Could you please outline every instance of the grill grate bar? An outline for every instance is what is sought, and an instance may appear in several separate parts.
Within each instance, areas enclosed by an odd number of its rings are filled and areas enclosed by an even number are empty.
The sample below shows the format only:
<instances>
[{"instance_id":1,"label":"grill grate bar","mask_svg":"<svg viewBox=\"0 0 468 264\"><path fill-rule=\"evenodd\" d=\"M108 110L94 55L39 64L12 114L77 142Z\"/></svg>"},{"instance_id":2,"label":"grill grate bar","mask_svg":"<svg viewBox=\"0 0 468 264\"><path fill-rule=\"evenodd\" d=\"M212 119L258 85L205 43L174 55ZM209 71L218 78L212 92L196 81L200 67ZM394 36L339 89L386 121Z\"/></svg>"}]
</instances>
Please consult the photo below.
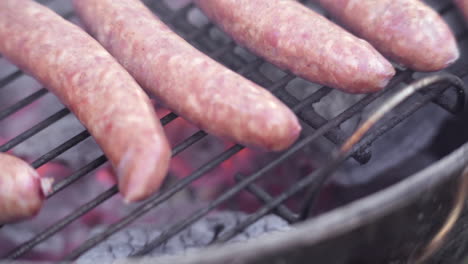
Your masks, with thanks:
<instances>
[{"instance_id":1,"label":"grill grate bar","mask_svg":"<svg viewBox=\"0 0 468 264\"><path fill-rule=\"evenodd\" d=\"M52 190L48 195L47 198L49 198L53 196L57 193L61 191L86 175L95 169L107 162L107 158L103 155L102 155L82 168L72 174L59 182L53 185Z\"/></svg>"},{"instance_id":2,"label":"grill grate bar","mask_svg":"<svg viewBox=\"0 0 468 264\"><path fill-rule=\"evenodd\" d=\"M24 74L21 70L17 69L12 73L1 79L0 80L0 89L5 87L10 83L14 81L20 77ZM213 27L213 24L207 24L206 26L195 31L188 35L186 39L188 41L195 39L204 33L210 28ZM224 54L227 50L222 49L218 49L214 57L216 57ZM73 15L73 12L69 12L62 16L66 19L70 19ZM222 48L234 48L236 44L232 43L232 45L228 45ZM0 53L0 58L2 58L1 54Z\"/></svg>"},{"instance_id":3,"label":"grill grate bar","mask_svg":"<svg viewBox=\"0 0 468 264\"><path fill-rule=\"evenodd\" d=\"M9 75L4 78L0 79L0 89L3 88L9 83L15 80L24 74L23 73L23 72L19 70L16 70L16 71Z\"/></svg>"},{"instance_id":4,"label":"grill grate bar","mask_svg":"<svg viewBox=\"0 0 468 264\"><path fill-rule=\"evenodd\" d=\"M259 59L258 59L246 65L244 64L238 71L246 73L246 72L253 71L255 67L258 67L263 62ZM288 81L296 77L287 75L278 82L272 85L274 90L276 90L287 84ZM229 51L229 49L225 49L221 48L221 49L216 50L214 55L219 56L220 56L226 53L225 52ZM16 143L14 144L8 144L7 142L7 146L2 146L4 147L8 147L9 149L13 147L22 142L22 141L18 141L13 143ZM233 49L235 46L234 42L231 41L228 45L222 46L225 47L230 47ZM72 16L72 13L67 13L64 17L68 17ZM185 12L191 9L189 8L191 7L187 7L185 11ZM32 136L33 134L26 133L26 135L30 135ZM29 100L27 100L31 102L33 101ZM224 52L219 52L219 51L223 51ZM24 141L25 139L22 140Z\"/></svg>"},{"instance_id":5,"label":"grill grate bar","mask_svg":"<svg viewBox=\"0 0 468 264\"><path fill-rule=\"evenodd\" d=\"M103 164L107 161L107 158L103 155L82 168L66 178L60 182L54 185L52 192L47 196L50 197L71 184L80 178ZM81 133L64 143L60 146L44 155L39 159L32 163L33 167L37 163L42 163L41 161L47 158L50 160L58 156L62 153L90 136L89 131L83 131ZM160 120L163 126L177 118L177 115L173 113L169 113ZM184 149L188 147L187 144L188 138L174 149ZM38 167L41 165L36 165Z\"/></svg>"},{"instance_id":6,"label":"grill grate bar","mask_svg":"<svg viewBox=\"0 0 468 264\"><path fill-rule=\"evenodd\" d=\"M311 127L315 129L320 127L329 121L323 117L312 109L311 109L305 113L303 112L299 112L298 117L305 123ZM346 138L346 133L338 128L333 128L325 134L326 138L336 145L343 143ZM280 86L270 90L273 92L277 91L276 95L284 102L290 107L299 103L300 101L283 90L279 90ZM353 154L353 158L360 163L363 164L367 163L371 159L371 154L370 149L364 149L364 151L358 152ZM322 92L322 97L318 98L314 101L310 103L304 100L299 104L311 104L320 101L320 99L326 96L333 89L323 86L325 87L319 88ZM283 76L284 81L289 80L284 85L288 82L295 78L295 77L288 74L284 78ZM389 84L388 89L396 84L396 80L395 82ZM398 80L405 76L403 75L399 75L402 77L394 77Z\"/></svg>"},{"instance_id":7,"label":"grill grate bar","mask_svg":"<svg viewBox=\"0 0 468 264\"><path fill-rule=\"evenodd\" d=\"M101 194L89 202L81 206L69 215L53 224L51 227L45 229L32 239L27 241L5 255L4 259L15 259L23 255L38 244L54 235L83 215L113 196L118 193L118 187L115 185L104 193ZM47 196L49 198L81 178L93 170L104 164L107 160L106 156L102 156L92 162L57 184L53 185L53 191ZM208 134L202 131L198 131L178 145L173 150L172 155L173 157L200 140ZM167 114L161 121L164 125L170 122L176 118L175 114Z\"/></svg>"},{"instance_id":8,"label":"grill grate bar","mask_svg":"<svg viewBox=\"0 0 468 264\"><path fill-rule=\"evenodd\" d=\"M245 75L249 74L257 68L260 67L263 62L261 59L258 58L250 62L244 67L243 67L236 72L238 73L245 76ZM271 82L270 85L272 85Z\"/></svg>"},{"instance_id":9,"label":"grill grate bar","mask_svg":"<svg viewBox=\"0 0 468 264\"><path fill-rule=\"evenodd\" d=\"M269 203L273 198L271 195L262 188L254 183L252 183L246 187L246 190L252 194L263 203ZM293 223L297 221L298 219L298 215L293 212L287 207L286 206L281 204L274 211L277 215L288 221L289 223ZM236 182L237 181L238 182L246 178L244 174L239 173L235 175Z\"/></svg>"},{"instance_id":10,"label":"grill grate bar","mask_svg":"<svg viewBox=\"0 0 468 264\"><path fill-rule=\"evenodd\" d=\"M230 42L224 46L208 54L212 59L215 59L222 56L223 55L233 50L236 46L237 45L233 42ZM224 62L223 64L225 65Z\"/></svg>"},{"instance_id":11,"label":"grill grate bar","mask_svg":"<svg viewBox=\"0 0 468 264\"><path fill-rule=\"evenodd\" d=\"M301 101L297 101L297 104L291 108L295 112L297 112L307 106L317 102L322 98L331 92L331 88L325 87L323 87L313 94L315 96L310 96L305 99L304 99ZM311 98L313 99L308 99Z\"/></svg>"},{"instance_id":12,"label":"grill grate bar","mask_svg":"<svg viewBox=\"0 0 468 264\"><path fill-rule=\"evenodd\" d=\"M264 86L268 86L272 84L272 81L262 73L261 72L259 68L256 69L249 73L248 78L255 82L261 86L266 87Z\"/></svg>"},{"instance_id":13,"label":"grill grate bar","mask_svg":"<svg viewBox=\"0 0 468 264\"><path fill-rule=\"evenodd\" d=\"M316 129L321 127L329 121L314 111L308 111L299 114L299 118ZM331 128L324 136L336 145L341 145L346 140L347 136L343 131L337 128ZM363 148L353 154L352 157L361 164L365 164L369 161L371 157L371 152L369 147ZM392 80L389 84L386 91L393 89L397 85L407 79L411 76L411 72L407 71L403 72L399 72Z\"/></svg>"},{"instance_id":14,"label":"grill grate bar","mask_svg":"<svg viewBox=\"0 0 468 264\"><path fill-rule=\"evenodd\" d=\"M95 246L116 232L117 232L149 211L162 203L187 186L192 182L202 176L207 172L211 170L243 149L243 147L239 145L235 145L217 156L215 158L198 169L195 172L179 181L164 192L160 193L149 199L121 220L111 226L103 232L89 239L64 258L65 261L69 260L73 260L91 248Z\"/></svg>"},{"instance_id":15,"label":"grill grate bar","mask_svg":"<svg viewBox=\"0 0 468 264\"><path fill-rule=\"evenodd\" d=\"M341 156L336 156L336 158L326 165L318 170L311 173L275 198L275 199L266 204L260 209L236 226L220 236L217 242L225 242L233 238L237 234L267 214L272 210L281 204L293 195L306 188L313 192L318 192L320 188L335 169L338 166L349 157L351 153L359 149L356 145L348 154ZM429 93L425 101L427 103L431 101L431 96L437 96L438 93L443 92L444 87L437 86L434 93ZM411 112L413 109L404 108L406 112ZM308 206L303 208L309 208Z\"/></svg>"},{"instance_id":16,"label":"grill grate bar","mask_svg":"<svg viewBox=\"0 0 468 264\"><path fill-rule=\"evenodd\" d=\"M183 29L184 32L191 32L199 30L198 28L193 26L189 22L184 23L180 22L186 20L187 12L192 8L196 8L192 5L186 6L188 7L171 18L174 20L178 18L180 23L172 27ZM329 140L336 144L342 143L344 139L347 135L337 128L330 132L326 136ZM306 118L308 119L301 118L304 122L314 128L320 127L326 119L325 119L316 113L312 113L317 118ZM362 164L366 163L371 157L370 150L364 149L355 154L353 157ZM165 4L161 2L156 3L152 6L158 8L153 8L160 16L164 17L164 14L168 14L163 10L170 11ZM443 95L437 100L444 101L449 101ZM235 47L234 42L230 41L227 46L231 46ZM284 91L283 94L277 96L282 100L283 95L288 94ZM440 104L444 107L447 107L447 104ZM449 111L454 112L451 108L448 108ZM269 85L261 84L265 86ZM169 23L170 21L166 19ZM301 117L303 115L298 115ZM339 136L335 135L338 134Z\"/></svg>"},{"instance_id":17,"label":"grill grate bar","mask_svg":"<svg viewBox=\"0 0 468 264\"><path fill-rule=\"evenodd\" d=\"M358 151L364 147L362 146L369 146L379 137L385 133L410 116L422 107L438 96L451 86L442 84L440 85L433 85L434 87L428 92L424 94L423 98L415 102L411 102L403 106L398 107L404 110L382 123L374 125L374 128L369 131L364 138L359 141L353 148L353 152ZM301 212L301 219L306 219L308 216L310 211L314 204L316 197L320 194L320 189L324 182L317 181L319 182L308 189L308 195L303 204Z\"/></svg>"},{"instance_id":18,"label":"grill grate bar","mask_svg":"<svg viewBox=\"0 0 468 264\"><path fill-rule=\"evenodd\" d=\"M244 146L236 145L226 151L218 157L207 163L189 176L181 180L164 192L145 203L140 207L136 209L126 217L102 233L92 238L70 254L66 259L73 259L85 252L90 248L101 242L111 234L116 232L135 220L140 216L158 205L168 199L181 190L213 168L217 166L222 162L239 152ZM319 90L305 100L315 101L326 89L324 88L323 90ZM194 137L192 144L196 142L198 137L202 138L202 137L206 136L206 132L200 131L191 136ZM302 104L302 108L308 105L306 104ZM145 204L152 205L146 208ZM301 111L301 108L297 109Z\"/></svg>"},{"instance_id":19,"label":"grill grate bar","mask_svg":"<svg viewBox=\"0 0 468 264\"><path fill-rule=\"evenodd\" d=\"M454 101L442 96L445 91L452 87L446 84L435 85L436 88L426 91L422 91L417 94L423 95L417 101L407 105L404 111L386 121L384 124L376 125L374 129L369 132L356 146L361 149L368 147L376 140L386 132L391 129L411 115L426 104L438 98L444 98L443 101ZM447 111L454 114L460 114L464 109L466 104L468 91L465 91L457 87L456 89L457 103L453 106L449 106L448 108L442 107ZM453 70L453 74L462 77L468 74L468 70L466 70L464 66L458 69Z\"/></svg>"},{"instance_id":20,"label":"grill grate bar","mask_svg":"<svg viewBox=\"0 0 468 264\"><path fill-rule=\"evenodd\" d=\"M69 110L63 109L54 115L50 117L41 123L28 130L22 134L18 136L11 141L0 147L0 151L7 151L44 129L52 123L50 123L53 119L55 123L59 119L55 120L55 115L63 117L62 114L65 113L61 111L68 111L67 114L69 113ZM11 108L5 109L5 113L1 112L2 115L6 115L14 110L12 107L17 107L21 104L23 106L32 103L36 99L40 98L40 96L34 95L34 97L29 97L25 98L11 107ZM238 70L241 72L248 72L254 68L259 66L261 62L260 60L257 60L245 65ZM44 89L37 93L46 93L46 91L43 91ZM224 53L219 53L220 56ZM285 82L283 80L281 83Z\"/></svg>"},{"instance_id":21,"label":"grill grate bar","mask_svg":"<svg viewBox=\"0 0 468 264\"><path fill-rule=\"evenodd\" d=\"M187 39L191 40L199 37L208 32L210 32L208 31L214 27L215 26L211 23L209 23L198 29L199 30L194 31L188 35L187 34Z\"/></svg>"},{"instance_id":22,"label":"grill grate bar","mask_svg":"<svg viewBox=\"0 0 468 264\"><path fill-rule=\"evenodd\" d=\"M173 155L177 155L178 154L182 151L199 141L208 135L206 132L200 130L200 131L197 132L190 137L185 140L180 144L173 149Z\"/></svg>"},{"instance_id":23,"label":"grill grate bar","mask_svg":"<svg viewBox=\"0 0 468 264\"><path fill-rule=\"evenodd\" d=\"M383 91L366 96L353 106L333 119L328 123L320 128L310 135L299 141L278 157L256 172L247 177L227 191L203 209L198 210L197 213L173 225L163 232L159 237L152 241L140 251L136 252L134 256L140 256L159 246L173 236L177 234L187 227L200 219L210 211L215 208L241 191L258 179L291 157L296 153L319 137L323 135L331 128L337 126L358 112L388 90ZM66 258L66 260L71 260L83 253L78 251L78 253ZM138 209L130 213L133 214L138 214Z\"/></svg>"},{"instance_id":24,"label":"grill grate bar","mask_svg":"<svg viewBox=\"0 0 468 264\"><path fill-rule=\"evenodd\" d=\"M283 77L279 80L274 83L270 88L269 86L269 91L272 93L276 93L279 89L283 89L288 83L296 78L296 77L291 74L287 74L287 75Z\"/></svg>"},{"instance_id":25,"label":"grill grate bar","mask_svg":"<svg viewBox=\"0 0 468 264\"><path fill-rule=\"evenodd\" d=\"M174 112L173 114L172 112L168 114L161 119L160 120L161 124L164 126L176 119L178 117Z\"/></svg>"},{"instance_id":26,"label":"grill grate bar","mask_svg":"<svg viewBox=\"0 0 468 264\"><path fill-rule=\"evenodd\" d=\"M93 209L110 198L114 195L118 193L118 189L116 185L106 191L100 194L89 202L81 206L68 215L64 218L50 226L36 236L8 254L4 259L15 259L23 255L28 251L38 244L52 236L70 224L77 219Z\"/></svg>"},{"instance_id":27,"label":"grill grate bar","mask_svg":"<svg viewBox=\"0 0 468 264\"><path fill-rule=\"evenodd\" d=\"M266 172L278 165L300 149L308 144L326 132L331 124L338 125L346 120L351 116L361 110L383 93L389 91L387 90L375 94L369 95L356 104L348 110L344 112L327 124L323 126L311 135L302 140L287 151L277 159L271 162L263 168L249 177L243 180L231 189L226 192L206 207L190 217L183 220L173 225L156 239L151 242L141 250L135 253L134 256L140 256L147 253L198 220L215 208L241 191L260 177ZM247 218L245 222L227 233L221 237L221 241L231 238L245 227L251 224L267 213L272 209L278 206L292 195L303 189L316 181L321 180L317 176L318 171L310 175L306 178L295 185L263 207L254 214ZM80 255L81 253L77 255L72 255L66 260L70 260ZM136 211L131 213L137 213Z\"/></svg>"},{"instance_id":28,"label":"grill grate bar","mask_svg":"<svg viewBox=\"0 0 468 264\"><path fill-rule=\"evenodd\" d=\"M246 219L236 226L220 236L216 242L218 243L227 241L233 238L237 234L245 229L245 228L254 223L267 214L272 210L284 202L292 196L305 189L305 188L318 187L320 180L320 176L326 175L326 170L319 169L299 181L283 192L275 198L258 210L253 214L249 215ZM315 186L312 185L315 184Z\"/></svg>"},{"instance_id":29,"label":"grill grate bar","mask_svg":"<svg viewBox=\"0 0 468 264\"><path fill-rule=\"evenodd\" d=\"M85 130L75 136L69 140L68 140L56 148L42 156L31 164L31 166L37 169L43 165L71 148L76 145L88 138L90 136L89 132Z\"/></svg>"},{"instance_id":30,"label":"grill grate bar","mask_svg":"<svg viewBox=\"0 0 468 264\"><path fill-rule=\"evenodd\" d=\"M451 104L452 99L444 95L436 97L436 99L432 101L437 104L444 109L451 113L455 115L462 113L464 109L468 104L468 91L467 87L459 88L461 87L456 87L455 91L456 93L456 100L455 104ZM468 71L466 65L464 65L451 70L451 73L462 78L467 75L468 75ZM423 94L429 91L420 91Z\"/></svg>"},{"instance_id":31,"label":"grill grate bar","mask_svg":"<svg viewBox=\"0 0 468 264\"><path fill-rule=\"evenodd\" d=\"M201 35L197 38L192 39L188 39L187 35L193 34L190 32L201 30L198 28L185 21L186 14L183 14L183 16L179 16L177 20L174 20L179 24L172 23L163 17L162 16L162 21L166 22L172 29L180 35L186 40L200 50L204 52L209 56L215 59L220 63L234 70L236 70L245 65L246 61L241 57L235 54L233 51L236 46L235 42L231 40L226 43L217 43L212 39L206 36ZM164 5L164 4L158 1L158 5ZM159 16L163 13L157 12ZM221 55L225 56L220 60ZM214 54L218 55L215 57L212 55Z\"/></svg>"},{"instance_id":32,"label":"grill grate bar","mask_svg":"<svg viewBox=\"0 0 468 264\"><path fill-rule=\"evenodd\" d=\"M6 143L4 145L0 146L0 152L5 152L11 149L39 132L48 127L52 124L69 114L70 112L68 109L64 108L34 126Z\"/></svg>"},{"instance_id":33,"label":"grill grate bar","mask_svg":"<svg viewBox=\"0 0 468 264\"><path fill-rule=\"evenodd\" d=\"M455 102L446 95L442 93L443 94L439 94L439 97L432 98L434 99L431 101L441 107L448 112L454 115L460 114L460 111L463 110L464 104L464 95L457 93L457 98L456 102ZM418 93L425 94L422 91Z\"/></svg>"},{"instance_id":34,"label":"grill grate bar","mask_svg":"<svg viewBox=\"0 0 468 264\"><path fill-rule=\"evenodd\" d=\"M442 88L438 86L438 89L434 89L424 95L424 98L413 103L408 105L403 112L399 113L380 125L376 125L374 129L368 133L368 135L361 140L361 142L356 146L360 148L369 146L376 140L386 132L393 128L401 122L410 116L422 107L431 101L445 91L449 87Z\"/></svg>"},{"instance_id":35,"label":"grill grate bar","mask_svg":"<svg viewBox=\"0 0 468 264\"><path fill-rule=\"evenodd\" d=\"M206 36L211 29L216 27L212 24L208 24L199 28L192 25L186 19L188 12L195 7L191 4L175 12L171 10L161 1L151 1L152 8L167 23L187 40L204 51L209 51L210 56L217 59L223 64L242 73L247 73L249 78L269 89L296 111L304 122L317 130L312 134L297 142L290 150L301 144L308 144L318 137L324 135L331 141L337 145L342 143L347 137L345 132L338 128L340 124L357 113L388 90L393 89L393 85L385 91L367 96L356 104L333 119L328 121L312 109L302 110L306 107L319 100L329 92L325 86L319 90L324 95L314 94L300 101L283 89L295 76L287 72L285 77L274 82L260 72L257 68L264 62L258 58L248 63L234 52L236 45L232 40L226 43L217 42ZM147 212L165 201L213 168L240 151L243 147L239 145L235 145L195 171L189 176L179 181L167 189L163 189L127 216L115 223L107 230L88 240L68 255L65 259L73 259L99 243L114 233L120 230ZM287 198L315 181L310 175L276 198L271 197L267 192L255 185L254 181L296 153L288 151L257 172L239 181L234 187L230 193L239 192L245 187L266 204L237 228L230 230L222 236L219 240L227 239L229 234L234 235L249 224L275 208L279 211L291 213L282 215L286 220L295 215L283 203ZM8 258L16 258L22 255L35 246L59 231L87 212L91 210L117 193L117 187L115 186L83 206L52 226L61 226L56 231L47 233L48 229L14 250L9 254ZM48 197L62 190L106 162L106 158L102 156L53 186L53 191ZM32 164L39 166L59 155L80 142L83 135L81 133L44 155ZM193 216L171 226L162 236L150 243L151 247L155 247L197 220ZM34 132L35 127L43 123L47 119L0 147L0 151L7 151L43 129ZM208 135L202 131L198 131L173 149L174 156ZM461 104L449 104L452 100L444 95L433 101L454 114ZM403 120L394 119L394 125L377 127L374 138L370 138L369 144L358 145L362 147L367 147L378 137ZM370 158L369 148L359 149L353 157L364 162ZM407 79L412 72L401 72L393 79L393 84ZM172 113L160 119L164 125L177 118L176 114ZM225 193L212 203L221 203L232 197ZM428 95L423 95L424 102L420 102L420 107L430 101ZM0 83L0 88L10 82L3 79ZM142 250L151 250L150 245ZM361 142L367 142L368 136ZM73 13L66 14L71 17ZM29 96L21 100L26 100Z\"/></svg>"},{"instance_id":36,"label":"grill grate bar","mask_svg":"<svg viewBox=\"0 0 468 264\"><path fill-rule=\"evenodd\" d=\"M19 110L24 107L30 104L36 100L47 94L49 92L44 88L43 88L39 90L21 100L9 107L4 110L0 111L0 121L4 120L7 117L11 115Z\"/></svg>"},{"instance_id":37,"label":"grill grate bar","mask_svg":"<svg viewBox=\"0 0 468 264\"><path fill-rule=\"evenodd\" d=\"M73 183L98 166L105 162L104 160L98 159L72 175L65 180L54 186L52 193L48 196L50 197ZM85 139L82 134L80 137L73 138L66 142L61 147L46 154L36 163L42 165L46 159L52 159L65 151L74 144L77 144ZM9 150L23 141L37 133L48 125L44 126L40 123L8 143L0 147L0 150L4 149ZM199 131L173 150L178 153L206 136L206 132ZM287 76L272 85L272 88L279 88L283 85L286 85L288 81L295 77ZM260 66L259 59L241 67L240 71L246 68L250 69ZM176 114L172 113L162 119L161 121L163 125L177 118ZM17 250L21 250L23 246L30 247L28 250L32 248L30 245L34 246L41 242L44 239L42 239L36 243L19 246ZM52 118L60 113L64 114L66 110L68 115L68 110L64 109L63 110L50 117ZM90 210L95 207L86 207ZM75 214L79 217L82 214ZM16 255L13 251L12 255ZM48 124L50 122L44 122ZM86 131L81 133L87 133ZM44 238L41 235L40 238Z\"/></svg>"}]
</instances>

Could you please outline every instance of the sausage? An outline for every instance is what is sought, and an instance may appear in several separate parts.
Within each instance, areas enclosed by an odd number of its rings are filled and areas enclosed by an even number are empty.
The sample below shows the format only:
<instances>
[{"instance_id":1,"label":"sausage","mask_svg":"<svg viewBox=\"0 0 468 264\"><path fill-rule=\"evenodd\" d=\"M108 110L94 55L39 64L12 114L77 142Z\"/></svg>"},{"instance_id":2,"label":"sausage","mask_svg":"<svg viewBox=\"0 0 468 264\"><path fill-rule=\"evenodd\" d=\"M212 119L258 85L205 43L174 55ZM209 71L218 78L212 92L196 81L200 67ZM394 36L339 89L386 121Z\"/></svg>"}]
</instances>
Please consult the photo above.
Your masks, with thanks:
<instances>
[{"instance_id":1,"label":"sausage","mask_svg":"<svg viewBox=\"0 0 468 264\"><path fill-rule=\"evenodd\" d=\"M26 162L18 158L8 154L0 153L0 224L12 223L34 217L38 213L41 208L46 195L50 189L49 180L45 178L41 178L37 172Z\"/></svg>"},{"instance_id":2,"label":"sausage","mask_svg":"<svg viewBox=\"0 0 468 264\"><path fill-rule=\"evenodd\" d=\"M324 17L297 2L289 0L195 0L197 4L207 16L216 23L237 42L279 67L286 69L305 79L339 89L351 93L365 93L377 91L383 89L396 72L391 64L367 42L357 38L331 22Z\"/></svg>"},{"instance_id":3,"label":"sausage","mask_svg":"<svg viewBox=\"0 0 468 264\"><path fill-rule=\"evenodd\" d=\"M139 0L73 0L75 10L85 26L135 78L144 88L151 92L170 109L196 126L212 134L247 146L274 151L283 150L292 144L299 135L301 128L295 115L271 93L223 66L196 49L171 30L161 21Z\"/></svg>"},{"instance_id":4,"label":"sausage","mask_svg":"<svg viewBox=\"0 0 468 264\"><path fill-rule=\"evenodd\" d=\"M435 71L440 70L448 66L458 59L459 52L455 38L448 26L435 10L418 0L315 0L320 4L334 17L357 35L367 40L373 45L385 56L416 71Z\"/></svg>"},{"instance_id":5,"label":"sausage","mask_svg":"<svg viewBox=\"0 0 468 264\"><path fill-rule=\"evenodd\" d=\"M119 189L126 201L131 202L141 200L153 193L160 185L167 172L170 158L170 147L148 97L133 78L98 42L77 26L65 20L51 10L30 0L1 0L0 5L0 52L9 60L34 77L56 95L77 117L90 132L116 169L119 180Z\"/></svg>"},{"instance_id":6,"label":"sausage","mask_svg":"<svg viewBox=\"0 0 468 264\"><path fill-rule=\"evenodd\" d=\"M465 20L468 21L468 0L454 0L455 3L460 10Z\"/></svg>"}]
</instances>

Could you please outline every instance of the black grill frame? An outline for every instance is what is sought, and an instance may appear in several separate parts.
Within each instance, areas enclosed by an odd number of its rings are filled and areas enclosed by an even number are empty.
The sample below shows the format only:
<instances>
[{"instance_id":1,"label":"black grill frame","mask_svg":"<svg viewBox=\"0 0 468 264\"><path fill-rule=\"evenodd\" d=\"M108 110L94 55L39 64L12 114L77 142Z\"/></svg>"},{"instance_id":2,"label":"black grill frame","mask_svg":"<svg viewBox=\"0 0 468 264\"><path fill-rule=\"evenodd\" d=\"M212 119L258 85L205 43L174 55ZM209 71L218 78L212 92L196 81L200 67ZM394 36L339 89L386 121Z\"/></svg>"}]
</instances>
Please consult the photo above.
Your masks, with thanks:
<instances>
[{"instance_id":1,"label":"black grill frame","mask_svg":"<svg viewBox=\"0 0 468 264\"><path fill-rule=\"evenodd\" d=\"M290 158L298 151L320 137L324 136L336 145L341 145L349 135L337 127L359 112L365 107L386 93L396 88L401 83L413 82L413 72L409 70L398 70L396 75L384 91L368 95L333 119L328 120L312 109L311 105L319 101L330 92L332 88L322 87L301 102L283 88L296 77L289 73L276 82L271 81L257 69L265 62L260 58L248 63L232 52L237 45L232 41L225 43L218 43L206 36L207 32L216 26L211 23L198 29L187 21L187 13L196 7L191 3L175 12L167 7L163 1L152 1L148 5L159 17L189 42L213 58L271 91L294 111L304 123L315 129L312 134L302 136L296 144L256 172L250 175L237 175L237 185L187 219L183 219L165 230L160 237L134 255L142 255L161 244L242 190L248 190L266 205L249 217L248 221L256 220L273 210L280 216L290 223L304 220L300 213L293 212L285 205L271 206L273 197L254 183L259 178L264 176L273 168ZM73 260L111 235L120 230L145 213L159 205L208 171L234 155L245 147L236 144L217 156L185 178L171 186L165 188L146 201L126 217L115 223L102 233L90 239L67 256L65 260ZM452 114L458 114L462 112L466 98L463 90L457 90L456 100L443 94L449 87L442 85L435 89L421 93L418 101L410 106L401 106L401 115L378 125L365 137L360 142L357 148L353 150L352 157L362 164L368 162L372 154L370 148L373 142L426 104L434 102ZM83 215L118 193L118 187L114 186L77 209L71 214L49 227L30 240L19 246L3 258L15 259L20 257ZM4 152L9 150L71 113L68 109L64 108L37 124L0 147L0 151ZM73 137L33 162L32 167L38 168L88 138L90 134L86 131L81 131ZM55 184L48 198L66 188L106 162L106 158L102 156ZM0 110L0 121L48 93L44 87L7 108ZM175 147L172 152L173 157L205 137L207 133L198 131ZM450 72L462 78L468 75L468 67L459 64L456 68L451 68ZM23 74L20 70L0 80L0 89ZM297 183L291 192L283 193L285 199L295 193L308 187L305 183ZM176 119L177 115L170 113L160 120L165 125ZM442 9L441 13L449 12L453 6L447 1L447 6ZM460 41L466 38L466 32L456 38ZM73 12L62 15L67 19L73 17ZM51 0L38 2L46 4Z\"/></svg>"}]
</instances>

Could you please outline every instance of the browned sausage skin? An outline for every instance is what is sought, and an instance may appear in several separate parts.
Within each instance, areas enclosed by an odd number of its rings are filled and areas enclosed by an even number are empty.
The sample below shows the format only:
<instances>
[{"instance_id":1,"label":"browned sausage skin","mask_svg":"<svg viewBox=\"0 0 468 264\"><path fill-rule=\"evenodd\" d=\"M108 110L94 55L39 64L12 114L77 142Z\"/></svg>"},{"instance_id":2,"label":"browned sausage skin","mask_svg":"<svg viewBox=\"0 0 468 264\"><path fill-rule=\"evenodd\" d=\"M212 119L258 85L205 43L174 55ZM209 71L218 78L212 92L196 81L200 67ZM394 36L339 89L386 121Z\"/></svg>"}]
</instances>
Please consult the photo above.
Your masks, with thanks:
<instances>
[{"instance_id":1,"label":"browned sausage skin","mask_svg":"<svg viewBox=\"0 0 468 264\"><path fill-rule=\"evenodd\" d=\"M34 217L38 213L42 206L46 193L51 188L47 185L48 179L41 179L38 173L26 162L16 157L4 153L0 153L0 225L3 224L10 223Z\"/></svg>"},{"instance_id":2,"label":"browned sausage skin","mask_svg":"<svg viewBox=\"0 0 468 264\"><path fill-rule=\"evenodd\" d=\"M419 0L316 0L337 19L357 35L367 40L386 56L401 64L418 71L435 71L443 69L458 59L459 53L456 41L450 29L437 12Z\"/></svg>"},{"instance_id":3,"label":"browned sausage skin","mask_svg":"<svg viewBox=\"0 0 468 264\"><path fill-rule=\"evenodd\" d=\"M274 151L285 149L297 139L301 129L296 116L283 104L269 92L223 66L197 50L171 30L138 0L73 0L75 9L88 30L118 59L143 87L154 93L164 104L183 117L209 133L246 145Z\"/></svg>"},{"instance_id":4,"label":"browned sausage skin","mask_svg":"<svg viewBox=\"0 0 468 264\"><path fill-rule=\"evenodd\" d=\"M317 13L294 1L288 0L197 0L195 1L205 14L215 22L238 42L269 61L298 75L313 82L324 84L351 93L364 93L377 91L385 87L395 73L393 66L367 42L357 38Z\"/></svg>"},{"instance_id":5,"label":"browned sausage skin","mask_svg":"<svg viewBox=\"0 0 468 264\"><path fill-rule=\"evenodd\" d=\"M24 70L33 76L57 96L78 118L90 132L119 173L119 189L127 201L137 201L145 198L157 190L166 174L170 157L170 147L148 97L123 67L96 41L80 28L65 20L47 8L30 0L1 0L0 5L0 53Z\"/></svg>"}]
</instances>

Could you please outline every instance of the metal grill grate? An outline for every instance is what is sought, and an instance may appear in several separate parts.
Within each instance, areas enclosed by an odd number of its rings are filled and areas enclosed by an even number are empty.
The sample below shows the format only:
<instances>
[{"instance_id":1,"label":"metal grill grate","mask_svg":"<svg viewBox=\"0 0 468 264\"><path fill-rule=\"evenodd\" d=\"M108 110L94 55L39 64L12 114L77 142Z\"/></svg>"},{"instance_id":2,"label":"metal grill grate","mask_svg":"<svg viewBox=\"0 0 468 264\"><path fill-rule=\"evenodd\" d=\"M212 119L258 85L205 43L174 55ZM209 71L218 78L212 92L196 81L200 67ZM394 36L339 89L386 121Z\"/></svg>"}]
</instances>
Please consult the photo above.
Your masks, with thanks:
<instances>
[{"instance_id":1,"label":"metal grill grate","mask_svg":"<svg viewBox=\"0 0 468 264\"><path fill-rule=\"evenodd\" d=\"M208 33L216 27L210 23L202 27L196 27L188 21L188 13L195 8L192 3L176 11L171 10L163 1L150 1L149 7L165 22L192 44L220 62L271 91L292 109L304 123L314 129L310 134L304 134L296 144L253 174L236 176L237 184L197 212L184 219L180 219L169 227L159 237L134 255L143 255L166 241L241 191L246 190L253 194L263 203L262 207L242 222L235 229L230 230L216 241L221 242L227 240L272 210L290 223L303 220L304 214L300 212L294 212L282 203L293 195L307 188L316 180L316 174L305 175L302 179L278 196L273 197L254 183L261 177L268 177L269 172L315 140L323 136L337 145L341 145L349 135L340 129L339 125L354 116L382 95L397 88L399 84L413 81L413 72L408 70L400 70L385 91L368 95L334 118L329 120L314 111L311 105L327 96L332 90L327 87L322 87L303 100L298 100L284 88L297 77L287 72L280 80L272 81L259 70L265 62L260 59L247 61L235 53L236 44L232 41L222 42L212 39ZM223 162L235 155L245 147L236 145L215 156L188 176L172 185L166 187L103 232L86 241L67 256L65 260L73 260L111 235L125 227L149 211L155 208ZM432 102L437 104L452 114L457 114L463 109L465 98L463 91L457 90L457 98L449 97L443 92L450 87L441 85L437 88L419 94L414 104L400 106L399 115L377 125L359 144L352 154L353 158L361 164L368 162L372 154L369 148L374 141L425 105ZM118 192L118 187L114 186L81 206L73 212L8 253L4 258L15 259L20 257L111 197ZM9 141L0 147L0 152L8 151L69 114L69 110L64 108ZM33 162L32 166L37 169L91 136L87 131L82 131ZM55 184L49 198L68 187L73 188L73 184L107 161L105 157L101 156L72 174L62 181ZM43 88L7 108L0 110L0 121L47 94L47 90ZM171 153L174 157L205 137L207 133L198 131L176 146ZM0 89L23 74L20 70L0 79ZM450 72L460 77L468 75L468 67L451 67ZM178 116L172 113L162 118L161 122L165 125L175 120ZM447 12L453 7L448 3L440 12ZM460 40L467 38L465 33L456 37ZM73 13L61 14L67 18L73 17ZM47 4L51 1L38 1Z\"/></svg>"}]
</instances>

